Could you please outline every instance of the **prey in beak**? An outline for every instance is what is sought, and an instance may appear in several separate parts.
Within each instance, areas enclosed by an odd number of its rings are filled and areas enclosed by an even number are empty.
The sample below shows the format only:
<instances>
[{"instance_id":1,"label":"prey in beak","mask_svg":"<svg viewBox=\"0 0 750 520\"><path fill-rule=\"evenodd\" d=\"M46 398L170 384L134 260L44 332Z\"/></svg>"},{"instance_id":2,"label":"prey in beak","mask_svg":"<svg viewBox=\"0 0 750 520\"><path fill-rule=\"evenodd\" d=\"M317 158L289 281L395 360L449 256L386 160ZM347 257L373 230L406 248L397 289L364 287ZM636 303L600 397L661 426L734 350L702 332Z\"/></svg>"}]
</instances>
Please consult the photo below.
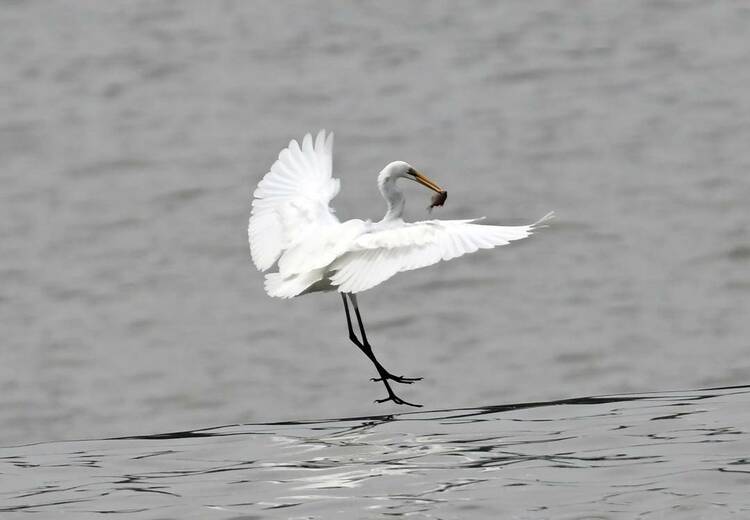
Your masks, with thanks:
<instances>
[{"instance_id":1,"label":"prey in beak","mask_svg":"<svg viewBox=\"0 0 750 520\"><path fill-rule=\"evenodd\" d=\"M409 173L415 181L432 190L435 192L431 200L431 204L427 209L431 211L432 208L438 206L443 206L447 198L447 191L443 189L430 179L412 168L410 168Z\"/></svg>"}]
</instances>

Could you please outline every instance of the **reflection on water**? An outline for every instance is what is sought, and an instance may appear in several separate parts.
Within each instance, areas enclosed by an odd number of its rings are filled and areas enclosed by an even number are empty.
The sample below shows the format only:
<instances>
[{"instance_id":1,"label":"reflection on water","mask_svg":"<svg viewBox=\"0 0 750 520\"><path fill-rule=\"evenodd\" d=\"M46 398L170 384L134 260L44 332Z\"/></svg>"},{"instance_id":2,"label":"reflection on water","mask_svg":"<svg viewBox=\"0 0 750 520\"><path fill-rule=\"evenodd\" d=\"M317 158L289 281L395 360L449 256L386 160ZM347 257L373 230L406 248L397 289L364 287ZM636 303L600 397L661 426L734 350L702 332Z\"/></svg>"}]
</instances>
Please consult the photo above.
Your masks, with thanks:
<instances>
[{"instance_id":1,"label":"reflection on water","mask_svg":"<svg viewBox=\"0 0 750 520\"><path fill-rule=\"evenodd\" d=\"M0 496L0 512L104 513L138 513L145 518L312 518L355 518L386 515L420 518L558 518L562 517L611 518L626 514L628 518L711 517L750 514L747 484L750 479L750 416L747 405L750 386L704 390L595 397L557 401L418 412L372 417L227 426L190 431L105 439L34 444L0 449L0 473L4 475Z\"/></svg>"}]
</instances>

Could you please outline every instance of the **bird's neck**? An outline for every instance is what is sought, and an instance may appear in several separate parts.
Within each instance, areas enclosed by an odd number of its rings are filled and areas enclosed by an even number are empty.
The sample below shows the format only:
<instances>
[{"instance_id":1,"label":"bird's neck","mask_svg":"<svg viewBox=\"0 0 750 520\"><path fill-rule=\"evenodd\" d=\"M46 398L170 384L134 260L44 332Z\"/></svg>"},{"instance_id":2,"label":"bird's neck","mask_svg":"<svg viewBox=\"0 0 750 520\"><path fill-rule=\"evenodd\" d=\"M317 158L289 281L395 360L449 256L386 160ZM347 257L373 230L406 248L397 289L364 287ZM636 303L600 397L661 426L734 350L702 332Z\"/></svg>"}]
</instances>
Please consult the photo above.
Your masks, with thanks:
<instances>
[{"instance_id":1,"label":"bird's neck","mask_svg":"<svg viewBox=\"0 0 750 520\"><path fill-rule=\"evenodd\" d=\"M388 178L379 183L379 188L387 204L387 212L381 221L387 221L401 219L402 217L405 205L405 199L403 193L396 185L396 179Z\"/></svg>"}]
</instances>

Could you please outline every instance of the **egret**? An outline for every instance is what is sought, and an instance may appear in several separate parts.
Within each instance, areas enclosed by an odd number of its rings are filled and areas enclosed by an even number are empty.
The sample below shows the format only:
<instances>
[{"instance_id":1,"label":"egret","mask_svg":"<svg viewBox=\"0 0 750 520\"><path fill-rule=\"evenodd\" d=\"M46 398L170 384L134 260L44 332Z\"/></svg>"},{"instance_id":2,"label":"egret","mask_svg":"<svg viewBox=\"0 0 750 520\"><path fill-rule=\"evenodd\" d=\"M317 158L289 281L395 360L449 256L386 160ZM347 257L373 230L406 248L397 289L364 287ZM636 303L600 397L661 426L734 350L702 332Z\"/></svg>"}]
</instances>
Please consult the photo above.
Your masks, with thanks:
<instances>
[{"instance_id":1,"label":"egret","mask_svg":"<svg viewBox=\"0 0 750 520\"><path fill-rule=\"evenodd\" d=\"M397 185L399 179L414 181L435 192L432 205L442 205L448 192L404 161L392 161L378 174L378 187L387 204L386 215L378 222L356 219L340 222L329 204L340 190L340 181L332 176L333 134L321 130L314 139L308 132L300 144L292 139L254 190L248 233L251 256L256 267L262 272L277 264L277 271L265 275L265 291L271 297L288 298L315 292L338 291L343 301L350 340L371 360L379 376L371 380L383 382L388 396L375 402L392 401L399 405L420 406L397 397L390 382L410 384L422 378L397 376L386 370L376 357L366 335L356 295L383 282L400 272L421 268L483 249L487 249L525 238L552 217L552 212L533 224L521 226L498 226L477 224L478 219L460 220L430 220L406 223L402 217L405 205L404 195ZM347 298L354 309L361 338L355 334Z\"/></svg>"}]
</instances>

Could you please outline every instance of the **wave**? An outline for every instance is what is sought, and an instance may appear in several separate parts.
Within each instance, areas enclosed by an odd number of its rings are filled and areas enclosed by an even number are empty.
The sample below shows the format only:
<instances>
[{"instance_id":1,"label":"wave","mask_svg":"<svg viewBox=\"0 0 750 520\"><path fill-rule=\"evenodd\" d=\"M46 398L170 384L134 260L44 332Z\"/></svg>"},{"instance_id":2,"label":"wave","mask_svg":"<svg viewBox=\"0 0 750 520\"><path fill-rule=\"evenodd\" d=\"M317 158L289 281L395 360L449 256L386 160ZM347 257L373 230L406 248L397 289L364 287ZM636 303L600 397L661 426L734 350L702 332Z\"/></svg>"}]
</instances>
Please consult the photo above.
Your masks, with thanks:
<instances>
[{"instance_id":1,"label":"wave","mask_svg":"<svg viewBox=\"0 0 750 520\"><path fill-rule=\"evenodd\" d=\"M47 512L76 514L119 513L162 518L254 518L270 514L307 518L346 518L383 515L415 515L426 518L503 517L514 515L535 518L587 515L603 517L640 514L647 517L747 514L746 483L750 469L750 415L747 404L750 385L695 390L616 395L343 418L229 425L202 429L113 438L42 443L0 448L0 471L4 476L0 490L0 512Z\"/></svg>"}]
</instances>

